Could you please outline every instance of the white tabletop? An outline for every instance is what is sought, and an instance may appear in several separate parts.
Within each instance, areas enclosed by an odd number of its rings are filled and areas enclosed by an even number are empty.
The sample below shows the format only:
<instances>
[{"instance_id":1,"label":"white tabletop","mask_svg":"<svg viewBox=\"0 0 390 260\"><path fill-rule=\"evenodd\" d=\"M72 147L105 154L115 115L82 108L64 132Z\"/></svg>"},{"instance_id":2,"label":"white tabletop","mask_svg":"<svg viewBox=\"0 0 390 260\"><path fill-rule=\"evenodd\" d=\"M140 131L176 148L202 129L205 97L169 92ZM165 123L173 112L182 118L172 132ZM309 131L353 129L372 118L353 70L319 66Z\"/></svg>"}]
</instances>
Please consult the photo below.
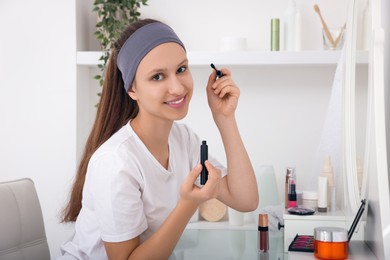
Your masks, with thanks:
<instances>
[{"instance_id":1,"label":"white tabletop","mask_svg":"<svg viewBox=\"0 0 390 260\"><path fill-rule=\"evenodd\" d=\"M234 230L212 229L186 229L179 241L170 260L195 260L199 259L204 260L212 259L213 260L248 260L252 259L263 260L309 260L316 259L313 253L305 253L295 252L283 253L283 232L269 232L269 241L270 247L268 255L258 253L258 230ZM349 245L349 260L366 260L377 259L368 247L364 241L351 241Z\"/></svg>"},{"instance_id":2,"label":"white tabletop","mask_svg":"<svg viewBox=\"0 0 390 260\"><path fill-rule=\"evenodd\" d=\"M260 259L261 256L258 252L258 230L233 230L211 229L186 229L178 243L173 255L170 259L185 260L192 260L199 259L206 260L211 259L215 260L240 259ZM287 254L283 254L283 231L278 232L270 232L269 237L270 247L268 259L282 260L287 259ZM263 256L261 259L267 260Z\"/></svg>"}]
</instances>

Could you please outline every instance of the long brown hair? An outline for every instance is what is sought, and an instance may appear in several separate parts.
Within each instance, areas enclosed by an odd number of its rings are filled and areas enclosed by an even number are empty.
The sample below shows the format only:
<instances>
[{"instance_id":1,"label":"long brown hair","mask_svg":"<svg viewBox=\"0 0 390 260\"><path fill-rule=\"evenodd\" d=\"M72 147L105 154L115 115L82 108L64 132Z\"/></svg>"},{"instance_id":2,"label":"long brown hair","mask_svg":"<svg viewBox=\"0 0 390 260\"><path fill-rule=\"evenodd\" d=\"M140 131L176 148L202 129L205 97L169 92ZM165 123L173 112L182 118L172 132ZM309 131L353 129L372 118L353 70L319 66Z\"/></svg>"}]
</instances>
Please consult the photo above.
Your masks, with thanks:
<instances>
[{"instance_id":1,"label":"long brown hair","mask_svg":"<svg viewBox=\"0 0 390 260\"><path fill-rule=\"evenodd\" d=\"M134 23L127 27L120 36L118 40L114 43L106 69L104 83L102 93L93 127L91 132L87 140L86 145L77 172L68 203L65 208L63 213L62 222L72 222L76 221L82 206L82 195L88 164L90 159L93 154L99 147L132 118L135 118L138 113L138 106L136 102L130 98L125 89L122 75L117 66L117 57L120 50L127 39L138 29L145 25L157 21L150 19L145 19Z\"/></svg>"}]
</instances>

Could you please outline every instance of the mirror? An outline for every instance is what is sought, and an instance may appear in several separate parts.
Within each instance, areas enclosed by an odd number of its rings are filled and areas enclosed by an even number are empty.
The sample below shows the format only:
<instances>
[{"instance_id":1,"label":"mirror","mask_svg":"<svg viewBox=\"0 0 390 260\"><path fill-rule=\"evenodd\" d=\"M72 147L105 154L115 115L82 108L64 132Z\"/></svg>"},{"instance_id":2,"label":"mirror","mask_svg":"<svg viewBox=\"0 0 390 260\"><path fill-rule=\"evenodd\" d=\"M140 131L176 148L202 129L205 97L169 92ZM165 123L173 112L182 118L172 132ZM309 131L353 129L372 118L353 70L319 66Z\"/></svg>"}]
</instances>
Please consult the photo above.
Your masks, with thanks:
<instances>
[{"instance_id":1,"label":"mirror","mask_svg":"<svg viewBox=\"0 0 390 260\"><path fill-rule=\"evenodd\" d=\"M385 32L381 22L381 4L386 1L374 0L369 0L370 21L369 32L366 36L370 38L369 51L368 81L366 93L358 88L359 76L356 65L356 36L358 22L357 17L359 5L368 0L351 0L347 25L348 34L346 39L344 97L344 112L343 157L345 200L347 208L356 213L360 201L360 197L368 199L368 204L365 234L364 239L370 248L379 259L390 259L390 208L389 176L386 146L385 106L384 61ZM356 160L359 156L363 157L363 172L361 190L359 188Z\"/></svg>"},{"instance_id":2,"label":"mirror","mask_svg":"<svg viewBox=\"0 0 390 260\"><path fill-rule=\"evenodd\" d=\"M368 87L369 83L368 74L368 65L359 65L358 62L355 66L355 122L356 144L356 170L358 186L358 189L361 199L366 198L366 185L362 184L367 182L363 180L364 166L368 164L365 161L365 155L367 136L367 130L368 116L367 112L368 108ZM362 55L366 56L369 45L368 41L370 33L370 0L361 0L356 1L357 21L354 21L356 25L356 48L355 53L357 58ZM361 51L365 49L365 52Z\"/></svg>"},{"instance_id":3,"label":"mirror","mask_svg":"<svg viewBox=\"0 0 390 260\"><path fill-rule=\"evenodd\" d=\"M356 56L357 30L358 22L359 0L351 0L347 20L347 31L345 45L345 72L343 97L344 101L343 119L343 161L344 183L344 194L346 207L353 212L357 212L360 205L360 197L361 193L359 189L358 172L357 162L361 163L361 159L358 160L358 154L364 158L365 144L363 145L365 138L363 137L364 131L361 131L366 124L364 117L360 115L361 110L368 106L364 106L365 100L357 98L361 93L358 92L356 86L356 75ZM356 120L356 115L359 115L358 120ZM358 147L359 151L357 154L357 148ZM363 166L365 161L363 158ZM367 179L362 176L362 179ZM359 171L361 169L359 164Z\"/></svg>"}]
</instances>

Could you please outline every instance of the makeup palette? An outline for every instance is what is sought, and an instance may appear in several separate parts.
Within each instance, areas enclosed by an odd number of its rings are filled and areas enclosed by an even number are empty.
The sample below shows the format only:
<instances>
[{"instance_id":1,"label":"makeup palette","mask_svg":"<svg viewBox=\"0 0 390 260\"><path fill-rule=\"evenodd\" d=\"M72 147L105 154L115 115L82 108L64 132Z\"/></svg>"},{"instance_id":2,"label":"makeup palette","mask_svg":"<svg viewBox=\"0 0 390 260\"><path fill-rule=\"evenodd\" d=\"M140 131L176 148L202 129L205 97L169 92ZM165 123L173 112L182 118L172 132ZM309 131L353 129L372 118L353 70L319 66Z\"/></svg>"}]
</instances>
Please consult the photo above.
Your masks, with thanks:
<instances>
[{"instance_id":1,"label":"makeup palette","mask_svg":"<svg viewBox=\"0 0 390 260\"><path fill-rule=\"evenodd\" d=\"M322 228L316 228L315 232L315 236L309 235L299 235L297 234L289 246L288 251L309 252L315 252L315 240L317 240L317 250L318 252L318 247L319 243L318 242L323 243L322 239L317 239L325 232L329 232L328 227ZM365 199L361 201L361 205L348 232L345 229L345 235L346 239L345 243L348 244L363 213L365 208L366 201ZM325 237L331 237L335 235L330 234L326 234ZM330 232L339 232L338 230L334 231L331 230ZM328 259L339 259L337 258L325 258Z\"/></svg>"},{"instance_id":2,"label":"makeup palette","mask_svg":"<svg viewBox=\"0 0 390 260\"><path fill-rule=\"evenodd\" d=\"M307 252L314 252L314 236L308 235L299 235L297 234L292 242L289 246L288 250L290 251Z\"/></svg>"}]
</instances>

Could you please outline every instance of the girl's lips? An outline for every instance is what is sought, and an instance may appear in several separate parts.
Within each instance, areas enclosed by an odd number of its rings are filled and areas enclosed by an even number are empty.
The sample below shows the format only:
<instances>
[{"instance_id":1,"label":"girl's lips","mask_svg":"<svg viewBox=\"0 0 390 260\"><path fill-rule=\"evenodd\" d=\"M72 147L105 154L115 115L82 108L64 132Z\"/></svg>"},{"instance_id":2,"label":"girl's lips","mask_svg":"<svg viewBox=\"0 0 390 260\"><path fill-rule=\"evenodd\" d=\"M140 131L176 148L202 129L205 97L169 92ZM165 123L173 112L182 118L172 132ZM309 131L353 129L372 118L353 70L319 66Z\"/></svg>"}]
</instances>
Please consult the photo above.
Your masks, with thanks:
<instances>
[{"instance_id":1,"label":"girl's lips","mask_svg":"<svg viewBox=\"0 0 390 260\"><path fill-rule=\"evenodd\" d=\"M170 101L165 102L165 104L166 104L171 107L176 108L178 108L184 106L186 103L186 96L185 96L181 97L181 98Z\"/></svg>"}]
</instances>

